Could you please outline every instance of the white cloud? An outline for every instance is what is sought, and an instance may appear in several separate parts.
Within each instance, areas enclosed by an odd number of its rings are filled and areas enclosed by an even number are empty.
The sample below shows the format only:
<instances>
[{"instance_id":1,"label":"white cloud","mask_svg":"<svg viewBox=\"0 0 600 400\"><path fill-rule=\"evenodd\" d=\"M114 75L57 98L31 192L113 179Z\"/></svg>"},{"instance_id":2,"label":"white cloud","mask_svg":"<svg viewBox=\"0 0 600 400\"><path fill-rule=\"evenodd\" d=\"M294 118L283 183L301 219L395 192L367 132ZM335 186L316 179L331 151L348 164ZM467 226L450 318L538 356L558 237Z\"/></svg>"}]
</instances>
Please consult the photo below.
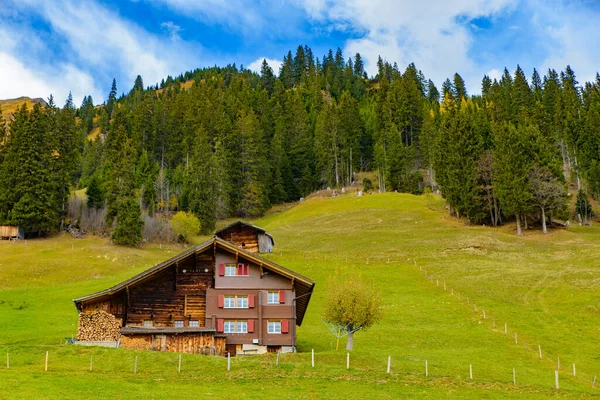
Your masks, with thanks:
<instances>
[{"instance_id":1,"label":"white cloud","mask_svg":"<svg viewBox=\"0 0 600 400\"><path fill-rule=\"evenodd\" d=\"M474 87L470 90L478 92L481 73L470 57L469 52L473 39L467 25L458 20L492 16L513 6L517 0L433 0L425 7L422 2L390 0L313 0L304 4L307 14L319 22L328 23L347 23L357 32L365 32L360 38L348 40L345 45L345 52L351 54L358 52L366 59L366 71L373 76L377 71L376 61L379 55L391 62L397 62L400 67L413 61L424 73L438 84L458 71L464 79Z\"/></svg>"},{"instance_id":2,"label":"white cloud","mask_svg":"<svg viewBox=\"0 0 600 400\"><path fill-rule=\"evenodd\" d=\"M51 69L44 65L38 65L30 64L18 58L19 52L17 48L18 41L15 33L7 29L0 29L0 35L3 39L0 45L0 99L6 99L26 96L34 98L38 97L46 99L52 93L57 104L62 105L71 90L75 102L81 101L83 97L90 94L95 98L100 98L100 92L95 85L92 77L71 64L67 63L54 63ZM36 39L31 37L29 45L34 48L40 45Z\"/></svg>"},{"instance_id":3,"label":"white cloud","mask_svg":"<svg viewBox=\"0 0 600 400\"><path fill-rule=\"evenodd\" d=\"M161 23L161 28L166 31L171 39L172 40L180 40L181 38L179 34L180 31L181 33L182 28L171 21L168 21L166 22Z\"/></svg>"},{"instance_id":4,"label":"white cloud","mask_svg":"<svg viewBox=\"0 0 600 400\"><path fill-rule=\"evenodd\" d=\"M254 7L245 0L145 0L151 3L163 4L181 14L189 16L193 18L198 19L210 24L219 23L223 23L228 25L236 30L245 31L254 31L262 29L264 20L260 7Z\"/></svg>"},{"instance_id":5,"label":"white cloud","mask_svg":"<svg viewBox=\"0 0 600 400\"><path fill-rule=\"evenodd\" d=\"M273 59L271 59L264 57L260 57L248 65L247 68L248 69L257 73L260 73L263 61L265 58L267 62L271 68L272 68L275 75L278 75L279 73L280 68L282 64L282 61Z\"/></svg>"},{"instance_id":6,"label":"white cloud","mask_svg":"<svg viewBox=\"0 0 600 400\"><path fill-rule=\"evenodd\" d=\"M141 75L147 85L156 83L168 75L175 75L199 65L198 54L202 52L198 45L187 45L172 39L179 30L175 24L168 25L170 38L150 33L93 0L82 2L71 0L60 2L51 2L40 0L8 0L15 11L26 13L36 12L51 28L51 37L42 39L31 26L11 26L14 30L7 29L8 35L3 35L0 27L0 49L6 58L20 64L19 72L11 72L23 76L19 81L0 84L0 98L11 96L22 88L18 95L24 95L25 90L38 97L46 97L52 92L58 100L72 90L75 103L79 103L84 95L91 94L97 104L104 101L111 78L117 77L119 92L126 92L132 87L136 75ZM8 68L6 63L0 67Z\"/></svg>"},{"instance_id":7,"label":"white cloud","mask_svg":"<svg viewBox=\"0 0 600 400\"><path fill-rule=\"evenodd\" d=\"M532 21L538 31L542 33L546 40L544 44L549 48L548 55L541 63L539 70L541 74L545 74L548 69L564 70L567 65L571 66L575 72L580 83L595 80L596 73L600 68L600 53L595 50L600 40L600 31L597 26L600 16L599 12L581 7L575 7L570 4L566 5L556 2L548 4L539 4L535 2L532 6L535 10Z\"/></svg>"}]
</instances>

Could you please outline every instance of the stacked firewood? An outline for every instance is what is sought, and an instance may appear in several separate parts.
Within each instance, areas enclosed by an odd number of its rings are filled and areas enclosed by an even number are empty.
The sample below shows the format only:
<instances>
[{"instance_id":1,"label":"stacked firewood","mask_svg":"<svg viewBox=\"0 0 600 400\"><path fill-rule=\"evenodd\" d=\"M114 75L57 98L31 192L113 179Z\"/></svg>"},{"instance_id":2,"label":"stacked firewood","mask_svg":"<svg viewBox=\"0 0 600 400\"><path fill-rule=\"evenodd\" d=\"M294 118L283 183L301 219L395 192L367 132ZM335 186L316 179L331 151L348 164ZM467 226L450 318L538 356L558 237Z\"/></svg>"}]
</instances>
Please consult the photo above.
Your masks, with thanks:
<instances>
[{"instance_id":1,"label":"stacked firewood","mask_svg":"<svg viewBox=\"0 0 600 400\"><path fill-rule=\"evenodd\" d=\"M120 320L116 319L113 315L103 311L94 311L96 312L84 313L79 313L79 322L77 339L81 341L118 341L120 334Z\"/></svg>"}]
</instances>

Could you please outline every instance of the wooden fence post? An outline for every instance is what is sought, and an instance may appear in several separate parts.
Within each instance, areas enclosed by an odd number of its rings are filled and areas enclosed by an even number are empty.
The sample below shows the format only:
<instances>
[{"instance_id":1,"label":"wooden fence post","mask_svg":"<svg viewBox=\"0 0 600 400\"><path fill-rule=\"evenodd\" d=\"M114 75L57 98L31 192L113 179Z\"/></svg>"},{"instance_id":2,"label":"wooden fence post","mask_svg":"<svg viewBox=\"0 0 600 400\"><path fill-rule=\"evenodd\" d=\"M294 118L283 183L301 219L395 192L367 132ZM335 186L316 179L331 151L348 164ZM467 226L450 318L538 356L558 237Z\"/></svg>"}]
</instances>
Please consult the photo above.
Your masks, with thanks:
<instances>
[{"instance_id":1,"label":"wooden fence post","mask_svg":"<svg viewBox=\"0 0 600 400\"><path fill-rule=\"evenodd\" d=\"M576 376L576 367L574 362L572 366L573 370L573 376Z\"/></svg>"},{"instance_id":2,"label":"wooden fence post","mask_svg":"<svg viewBox=\"0 0 600 400\"><path fill-rule=\"evenodd\" d=\"M557 360L557 370L561 369L560 368L560 357L558 357Z\"/></svg>"},{"instance_id":3,"label":"wooden fence post","mask_svg":"<svg viewBox=\"0 0 600 400\"><path fill-rule=\"evenodd\" d=\"M505 322L504 327L504 334L507 334L507 325Z\"/></svg>"},{"instance_id":4,"label":"wooden fence post","mask_svg":"<svg viewBox=\"0 0 600 400\"><path fill-rule=\"evenodd\" d=\"M347 358L346 362L347 360L346 364L348 370L350 366L350 355L351 354L347 353Z\"/></svg>"},{"instance_id":5,"label":"wooden fence post","mask_svg":"<svg viewBox=\"0 0 600 400\"><path fill-rule=\"evenodd\" d=\"M472 364L470 364L469 368L470 366L469 371L470 375L469 375L471 380L473 379Z\"/></svg>"},{"instance_id":6,"label":"wooden fence post","mask_svg":"<svg viewBox=\"0 0 600 400\"><path fill-rule=\"evenodd\" d=\"M542 354L541 345L538 345L539 357L541 360L542 358Z\"/></svg>"},{"instance_id":7,"label":"wooden fence post","mask_svg":"<svg viewBox=\"0 0 600 400\"><path fill-rule=\"evenodd\" d=\"M45 372L47 372L48 368L48 360L49 356L48 351L46 351L45 362Z\"/></svg>"},{"instance_id":8,"label":"wooden fence post","mask_svg":"<svg viewBox=\"0 0 600 400\"><path fill-rule=\"evenodd\" d=\"M516 384L516 372L514 366L513 368L513 384L517 385Z\"/></svg>"},{"instance_id":9,"label":"wooden fence post","mask_svg":"<svg viewBox=\"0 0 600 400\"><path fill-rule=\"evenodd\" d=\"M181 371L182 360L182 356L183 355L179 354L178 361L178 373L182 372Z\"/></svg>"},{"instance_id":10,"label":"wooden fence post","mask_svg":"<svg viewBox=\"0 0 600 400\"><path fill-rule=\"evenodd\" d=\"M558 370L555 370L555 388L558 389L559 389L559 385Z\"/></svg>"},{"instance_id":11,"label":"wooden fence post","mask_svg":"<svg viewBox=\"0 0 600 400\"><path fill-rule=\"evenodd\" d=\"M425 372L427 378L428 376L428 360L425 360Z\"/></svg>"},{"instance_id":12,"label":"wooden fence post","mask_svg":"<svg viewBox=\"0 0 600 400\"><path fill-rule=\"evenodd\" d=\"M312 366L314 369L315 364L314 349L312 349L312 356L311 358Z\"/></svg>"},{"instance_id":13,"label":"wooden fence post","mask_svg":"<svg viewBox=\"0 0 600 400\"><path fill-rule=\"evenodd\" d=\"M387 371L387 373L390 373L391 369L391 356L388 356Z\"/></svg>"},{"instance_id":14,"label":"wooden fence post","mask_svg":"<svg viewBox=\"0 0 600 400\"><path fill-rule=\"evenodd\" d=\"M596 387L595 386L596 380L596 376L594 376L592 383L592 388Z\"/></svg>"},{"instance_id":15,"label":"wooden fence post","mask_svg":"<svg viewBox=\"0 0 600 400\"><path fill-rule=\"evenodd\" d=\"M227 361L227 370L230 371L231 364L230 353L231 352L228 352Z\"/></svg>"},{"instance_id":16,"label":"wooden fence post","mask_svg":"<svg viewBox=\"0 0 600 400\"><path fill-rule=\"evenodd\" d=\"M515 344L518 344L518 337L516 331L514 334L515 342Z\"/></svg>"},{"instance_id":17,"label":"wooden fence post","mask_svg":"<svg viewBox=\"0 0 600 400\"><path fill-rule=\"evenodd\" d=\"M281 354L281 350L280 349L277 353L276 364L278 367L280 355Z\"/></svg>"},{"instance_id":18,"label":"wooden fence post","mask_svg":"<svg viewBox=\"0 0 600 400\"><path fill-rule=\"evenodd\" d=\"M134 364L134 374L137 374L138 357L139 356L136 356Z\"/></svg>"},{"instance_id":19,"label":"wooden fence post","mask_svg":"<svg viewBox=\"0 0 600 400\"><path fill-rule=\"evenodd\" d=\"M482 309L483 317L484 321L486 319L486 315L485 310Z\"/></svg>"}]
</instances>

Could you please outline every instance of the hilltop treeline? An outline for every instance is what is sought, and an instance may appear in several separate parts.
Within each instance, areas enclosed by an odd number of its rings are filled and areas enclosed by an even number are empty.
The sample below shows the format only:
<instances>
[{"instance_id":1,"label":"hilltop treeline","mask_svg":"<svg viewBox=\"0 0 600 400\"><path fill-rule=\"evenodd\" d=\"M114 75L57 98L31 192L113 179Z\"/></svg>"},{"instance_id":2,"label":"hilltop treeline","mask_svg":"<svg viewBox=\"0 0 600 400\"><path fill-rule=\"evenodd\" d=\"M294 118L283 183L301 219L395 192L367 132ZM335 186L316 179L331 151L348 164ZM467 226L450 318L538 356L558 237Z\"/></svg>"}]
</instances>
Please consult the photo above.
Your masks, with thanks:
<instances>
[{"instance_id":1,"label":"hilltop treeline","mask_svg":"<svg viewBox=\"0 0 600 400\"><path fill-rule=\"evenodd\" d=\"M76 111L69 100L63 109L36 106L33 111L20 110L0 144L0 221L42 230L57 226L63 217L68 185L87 187L89 208L106 207L106 221L118 241L120 226L135 226L134 243L139 240L140 212L167 214L175 210L192 211L200 220L203 231L211 231L217 219L231 216L252 217L261 215L272 205L296 200L320 188L356 184L357 171L374 171L378 190L420 193L428 187L442 192L452 213L474 223L499 224L516 217L517 223L545 222L566 212L568 184L582 188L581 204L589 208L585 191L597 198L600 194L600 79L582 86L569 66L561 73L550 69L542 78L535 69L529 81L519 66L512 75L507 69L499 81L483 76L480 95L470 97L459 73L438 87L411 63L404 70L379 58L377 76L368 77L359 53L346 59L339 48L319 59L308 47L299 46L295 54L288 52L277 75L265 61L259 74L235 65L194 70L147 88L139 75L129 93L118 97L115 81L104 105L96 107L89 96ZM49 193L48 200L38 197L35 205L26 204L28 191ZM20 143L29 131L45 139L36 145ZM16 176L26 163L27 175L36 175L35 182ZM44 221L29 217L41 213ZM90 132L96 139L84 140Z\"/></svg>"}]
</instances>

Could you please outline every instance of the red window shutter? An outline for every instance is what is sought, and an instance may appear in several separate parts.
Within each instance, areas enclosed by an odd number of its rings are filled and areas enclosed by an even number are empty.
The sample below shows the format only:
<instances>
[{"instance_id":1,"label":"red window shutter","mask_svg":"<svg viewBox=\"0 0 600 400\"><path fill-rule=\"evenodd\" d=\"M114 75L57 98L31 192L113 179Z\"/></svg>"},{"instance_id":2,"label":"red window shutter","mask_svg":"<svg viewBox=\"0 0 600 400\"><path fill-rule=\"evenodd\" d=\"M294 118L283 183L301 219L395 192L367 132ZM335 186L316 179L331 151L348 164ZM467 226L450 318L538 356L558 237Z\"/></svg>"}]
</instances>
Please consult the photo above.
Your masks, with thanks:
<instances>
[{"instance_id":1,"label":"red window shutter","mask_svg":"<svg viewBox=\"0 0 600 400\"><path fill-rule=\"evenodd\" d=\"M244 264L239 263L237 267L237 275L239 276L244 275Z\"/></svg>"},{"instance_id":2,"label":"red window shutter","mask_svg":"<svg viewBox=\"0 0 600 400\"><path fill-rule=\"evenodd\" d=\"M224 306L224 296L223 294L219 294L218 297L218 306L219 308L223 308Z\"/></svg>"},{"instance_id":3,"label":"red window shutter","mask_svg":"<svg viewBox=\"0 0 600 400\"><path fill-rule=\"evenodd\" d=\"M250 308L254 308L255 304L255 295L253 294L249 294L248 297L248 307Z\"/></svg>"},{"instance_id":4,"label":"red window shutter","mask_svg":"<svg viewBox=\"0 0 600 400\"><path fill-rule=\"evenodd\" d=\"M217 322L217 332L224 332L224 320L222 319L218 319Z\"/></svg>"},{"instance_id":5,"label":"red window shutter","mask_svg":"<svg viewBox=\"0 0 600 400\"><path fill-rule=\"evenodd\" d=\"M248 276L249 274L249 264L245 264L244 267L244 275Z\"/></svg>"},{"instance_id":6,"label":"red window shutter","mask_svg":"<svg viewBox=\"0 0 600 400\"><path fill-rule=\"evenodd\" d=\"M247 323L247 328L249 333L253 333L254 331L254 320L248 320Z\"/></svg>"},{"instance_id":7,"label":"red window shutter","mask_svg":"<svg viewBox=\"0 0 600 400\"><path fill-rule=\"evenodd\" d=\"M219 276L224 276L225 274L225 265L224 263L220 263L219 266Z\"/></svg>"},{"instance_id":8,"label":"red window shutter","mask_svg":"<svg viewBox=\"0 0 600 400\"><path fill-rule=\"evenodd\" d=\"M289 329L289 320L285 319L281 321L281 333L288 333Z\"/></svg>"},{"instance_id":9,"label":"red window shutter","mask_svg":"<svg viewBox=\"0 0 600 400\"><path fill-rule=\"evenodd\" d=\"M285 302L285 292L284 290L280 290L279 293L279 302L280 304L284 304Z\"/></svg>"}]
</instances>

